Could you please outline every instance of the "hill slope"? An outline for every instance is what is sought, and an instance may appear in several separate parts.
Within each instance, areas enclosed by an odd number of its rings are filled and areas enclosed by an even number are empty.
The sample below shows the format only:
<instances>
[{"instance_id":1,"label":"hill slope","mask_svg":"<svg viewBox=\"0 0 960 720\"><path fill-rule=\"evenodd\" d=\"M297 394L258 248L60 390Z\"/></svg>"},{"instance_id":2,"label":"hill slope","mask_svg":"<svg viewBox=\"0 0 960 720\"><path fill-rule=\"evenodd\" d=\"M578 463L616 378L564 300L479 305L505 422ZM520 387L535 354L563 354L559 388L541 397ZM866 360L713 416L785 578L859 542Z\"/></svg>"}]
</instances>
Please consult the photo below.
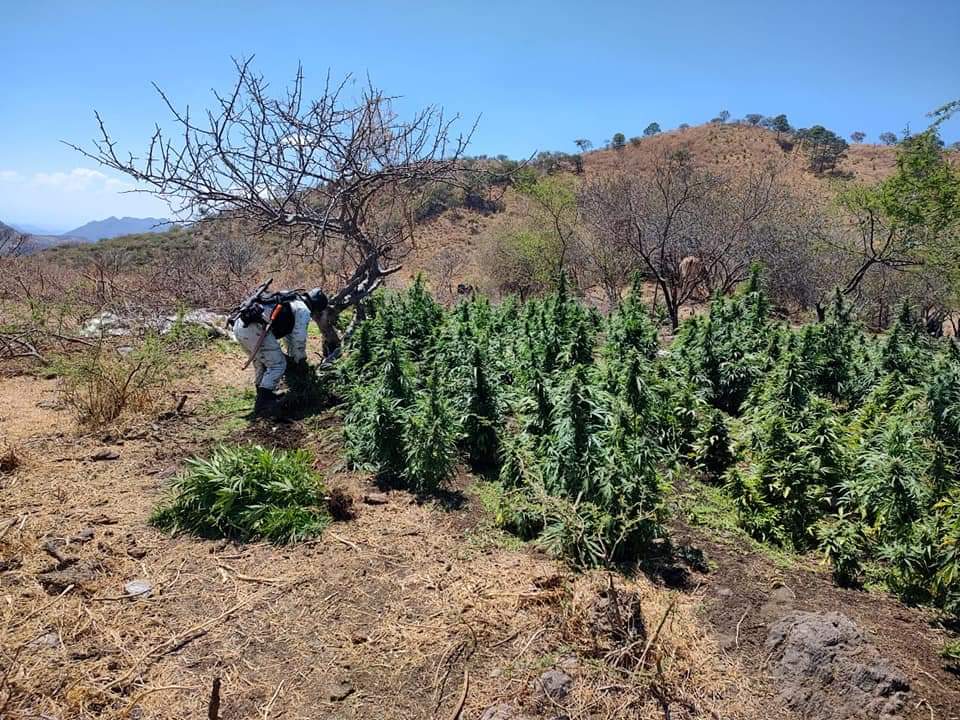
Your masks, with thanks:
<instances>
[{"instance_id":1,"label":"hill slope","mask_svg":"<svg viewBox=\"0 0 960 720\"><path fill-rule=\"evenodd\" d=\"M684 147L689 150L696 160L714 172L736 174L772 162L783 165L788 183L801 188L817 188L820 193L829 191L831 182L837 178L849 179L868 183L878 181L893 171L896 158L896 147L860 144L850 146L835 175L818 177L808 171L806 157L791 146L786 135L780 137L774 132L763 128L743 125L707 124L683 129L673 130L642 139L637 145L629 144L620 151L607 149L591 152L583 157L586 174L607 172L619 166L642 171L651 169L654 163L663 153Z\"/></svg>"},{"instance_id":2,"label":"hill slope","mask_svg":"<svg viewBox=\"0 0 960 720\"><path fill-rule=\"evenodd\" d=\"M0 255L9 254L15 251L19 254L31 254L62 245L73 243L83 243L88 241L81 238L65 235L43 235L28 233L0 222Z\"/></svg>"},{"instance_id":3,"label":"hill slope","mask_svg":"<svg viewBox=\"0 0 960 720\"><path fill-rule=\"evenodd\" d=\"M697 162L713 172L736 176L771 163L780 166L784 183L797 194L814 199L832 197L839 184L846 182L873 183L887 176L895 167L896 147L860 144L851 146L834 175L817 176L808 170L806 157L787 143L779 144L777 134L763 128L739 125L706 124L681 130L675 130L644 138L637 144L629 144L621 150L601 149L586 153L583 157L585 177L620 171L643 174L651 171L657 160L665 154L683 148L687 149ZM503 212L485 215L462 209L448 210L418 227L416 248L405 260L404 271L393 279L394 284L403 284L421 271L436 290L442 294L448 290L451 265L454 284L463 282L485 289L489 281L483 270L483 259L493 237L522 222L522 200L509 190L503 198L505 207Z\"/></svg>"},{"instance_id":4,"label":"hill slope","mask_svg":"<svg viewBox=\"0 0 960 720\"><path fill-rule=\"evenodd\" d=\"M799 194L814 198L832 197L838 184L851 181L874 182L888 175L895 167L896 147L852 144L836 175L819 177L808 171L805 157L786 143L781 145L776 133L762 128L739 125L706 124L681 130L674 130L643 139L620 150L602 149L584 154L584 172L587 177L619 170L641 173L648 172L662 154L684 147L690 151L698 163L715 172L737 175L772 162L782 167L783 180ZM503 196L504 211L486 214L463 208L448 209L417 225L413 250L403 261L404 270L389 279L390 286L404 285L421 271L436 293L448 300L460 283L491 290L483 262L494 237L524 222L525 202L511 190ZM147 218L137 221L148 226L136 233L128 232L109 240L110 245L79 245L58 251L58 259L81 261L90 250L125 249L144 260L163 254L173 245L183 247L199 241L189 230L157 234L159 220ZM111 218L76 229L70 234L83 234L88 238L115 231L105 225L132 220ZM268 238L262 242L270 249L275 249Z\"/></svg>"},{"instance_id":5,"label":"hill slope","mask_svg":"<svg viewBox=\"0 0 960 720\"><path fill-rule=\"evenodd\" d=\"M0 256L11 252L15 247L20 245L24 236L19 232L13 228L1 222L0 223Z\"/></svg>"}]
</instances>

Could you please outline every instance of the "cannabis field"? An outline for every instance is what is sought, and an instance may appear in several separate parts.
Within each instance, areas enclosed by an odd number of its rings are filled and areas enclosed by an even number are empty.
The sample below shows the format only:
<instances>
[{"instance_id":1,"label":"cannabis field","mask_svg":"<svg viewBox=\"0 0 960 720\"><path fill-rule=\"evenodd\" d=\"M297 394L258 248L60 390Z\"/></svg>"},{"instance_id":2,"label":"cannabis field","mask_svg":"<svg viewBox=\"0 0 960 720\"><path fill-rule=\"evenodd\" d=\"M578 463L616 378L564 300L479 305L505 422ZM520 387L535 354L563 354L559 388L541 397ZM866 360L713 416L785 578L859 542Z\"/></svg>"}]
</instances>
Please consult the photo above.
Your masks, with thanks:
<instances>
[{"instance_id":1,"label":"cannabis field","mask_svg":"<svg viewBox=\"0 0 960 720\"><path fill-rule=\"evenodd\" d=\"M377 296L352 339L334 382L345 403L345 436L350 464L421 495L441 494L461 461L486 478L496 497L496 523L581 567L641 562L653 545L670 547L666 515L672 490L692 476L717 486L736 503L738 523L757 540L800 553L821 553L841 585L883 585L910 602L934 605L952 614L960 613L960 351L952 340L929 338L905 306L890 332L876 336L865 333L838 295L823 322L796 327L773 318L757 272L735 296L714 298L707 314L686 320L672 343L661 348L655 327L635 291L606 319L574 298L562 282L556 294L522 303L510 299L496 306L479 296L445 311L418 282L402 294Z\"/></svg>"}]
</instances>

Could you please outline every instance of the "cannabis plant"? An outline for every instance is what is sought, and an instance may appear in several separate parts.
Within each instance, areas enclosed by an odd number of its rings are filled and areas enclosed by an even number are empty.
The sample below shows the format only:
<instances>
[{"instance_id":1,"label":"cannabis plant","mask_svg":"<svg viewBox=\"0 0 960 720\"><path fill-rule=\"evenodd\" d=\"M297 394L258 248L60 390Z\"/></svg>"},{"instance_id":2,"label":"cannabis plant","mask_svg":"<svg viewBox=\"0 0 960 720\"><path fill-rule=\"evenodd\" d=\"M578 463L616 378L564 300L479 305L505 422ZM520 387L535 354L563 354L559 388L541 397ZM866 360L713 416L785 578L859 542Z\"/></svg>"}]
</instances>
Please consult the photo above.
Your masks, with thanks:
<instances>
[{"instance_id":1,"label":"cannabis plant","mask_svg":"<svg viewBox=\"0 0 960 720\"><path fill-rule=\"evenodd\" d=\"M228 537L243 541L257 539L280 543L296 542L320 533L330 520L325 509L324 486L312 467L312 457L304 450L277 450L254 446L220 446L207 458L194 458L187 461L185 470L173 480L165 500L154 511L150 522L162 529L174 532L188 532L205 537Z\"/></svg>"}]
</instances>

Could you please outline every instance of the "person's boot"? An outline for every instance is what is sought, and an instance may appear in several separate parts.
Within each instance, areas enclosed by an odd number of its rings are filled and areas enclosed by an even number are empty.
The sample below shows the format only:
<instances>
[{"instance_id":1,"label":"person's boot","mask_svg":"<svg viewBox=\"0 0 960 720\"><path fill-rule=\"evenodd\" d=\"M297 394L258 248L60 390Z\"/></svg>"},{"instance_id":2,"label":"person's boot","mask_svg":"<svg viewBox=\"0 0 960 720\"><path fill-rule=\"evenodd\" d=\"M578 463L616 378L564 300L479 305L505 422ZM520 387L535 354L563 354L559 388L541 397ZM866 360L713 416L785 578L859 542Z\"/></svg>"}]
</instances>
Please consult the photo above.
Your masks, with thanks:
<instances>
[{"instance_id":1,"label":"person's boot","mask_svg":"<svg viewBox=\"0 0 960 720\"><path fill-rule=\"evenodd\" d=\"M256 417L272 417L276 414L277 400L277 396L272 390L265 388L257 387L256 398L252 414Z\"/></svg>"}]
</instances>

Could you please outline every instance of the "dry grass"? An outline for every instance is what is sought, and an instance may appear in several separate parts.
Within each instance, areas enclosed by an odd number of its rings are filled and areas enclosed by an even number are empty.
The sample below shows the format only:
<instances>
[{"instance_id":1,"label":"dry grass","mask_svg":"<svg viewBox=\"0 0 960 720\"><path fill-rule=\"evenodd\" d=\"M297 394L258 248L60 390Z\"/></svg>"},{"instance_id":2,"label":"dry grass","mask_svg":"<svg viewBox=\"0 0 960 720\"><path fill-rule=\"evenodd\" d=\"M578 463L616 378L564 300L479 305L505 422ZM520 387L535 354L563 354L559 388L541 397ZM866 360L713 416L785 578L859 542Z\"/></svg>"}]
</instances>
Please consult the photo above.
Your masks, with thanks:
<instances>
[{"instance_id":1,"label":"dry grass","mask_svg":"<svg viewBox=\"0 0 960 720\"><path fill-rule=\"evenodd\" d=\"M359 501L371 489L363 479L341 472L337 425L331 415L314 428L256 426L257 440L308 446L321 460L319 470L353 502L354 520L333 525L320 540L284 548L263 544L236 545L161 535L145 522L165 483L183 457L202 451L211 430L207 417L188 415L127 436L113 462L91 462L99 443L92 436L58 436L70 412L37 400L52 394L52 382L20 378L0 384L0 393L15 393L14 422L2 428L24 450L26 461L3 481L4 505L0 517L0 641L0 704L6 717L177 718L204 716L213 678L222 678L221 717L449 718L462 705L460 718L476 718L488 706L504 701L531 713L565 713L575 718L662 717L661 696L669 703L675 719L715 712L731 718L755 718L769 696L765 688L745 677L735 661L719 652L696 617L701 593L675 594L641 579L617 581L618 589L638 596L650 646L625 651L637 661L613 663L598 652L588 616L594 596L609 583L606 574L573 575L548 557L503 546L472 502L458 511L416 504L404 493L390 493L386 505ZM576 681L568 697L549 702L538 694L535 679L549 667L566 667ZM197 388L192 407L247 380L236 368L228 374L220 364L215 383ZM149 597L126 597L124 584L139 577L154 586ZM61 565L43 549L50 542L67 561L62 578L45 574ZM352 691L344 700L331 700L331 684L346 682Z\"/></svg>"},{"instance_id":2,"label":"dry grass","mask_svg":"<svg viewBox=\"0 0 960 720\"><path fill-rule=\"evenodd\" d=\"M142 413L154 406L169 378L170 356L160 347L144 347L122 354L108 344L102 344L92 350L64 360L60 368L61 382L60 389L64 402L73 408L80 424L95 428L114 422L127 413Z\"/></svg>"},{"instance_id":3,"label":"dry grass","mask_svg":"<svg viewBox=\"0 0 960 720\"><path fill-rule=\"evenodd\" d=\"M783 163L788 182L798 191L804 193L824 194L831 192L831 178L818 178L807 170L806 160L798 152L785 152L777 142L776 134L762 128L737 125L706 124L682 130L676 130L643 139L637 147L629 146L622 151L601 150L590 153L585 157L585 169L588 174L608 172L621 167L640 172L649 171L662 154L685 146L698 161L714 172L738 174L770 162ZM857 182L877 182L892 172L895 166L896 147L859 144L850 146L847 155L838 168L841 173L852 173Z\"/></svg>"},{"instance_id":4,"label":"dry grass","mask_svg":"<svg viewBox=\"0 0 960 720\"><path fill-rule=\"evenodd\" d=\"M202 714L212 677L222 677L224 717L288 716L311 717L330 709L327 685L344 679L355 691L346 702L357 717L447 717L459 702L465 677L470 678L463 717L477 717L487 706L501 701L532 710L556 705L573 718L661 717L660 696L672 705L675 717L700 717L705 710L729 717L757 717L758 691L697 627L696 596L675 596L640 579L621 586L640 596L645 623L652 633L636 665L623 669L596 657L585 617L591 594L607 581L605 575L571 576L547 559L520 552L467 546L445 511L409 504L398 494L388 505L366 509L353 524L336 527L324 540L280 551L267 545L227 546L152 536L133 516L123 517L101 541L64 549L80 568L93 569L92 581L47 594L35 584L35 574L46 562L39 548L48 536L35 532L48 518L34 512L6 538L3 551L25 558L8 589L18 600L1 611L8 710L11 716L127 717L136 711L146 717L196 717ZM574 656L576 684L568 697L549 702L536 696L535 679L544 669ZM155 587L150 598L124 598L122 581L145 576ZM117 540L132 536L149 554L140 562L124 553Z\"/></svg>"}]
</instances>

